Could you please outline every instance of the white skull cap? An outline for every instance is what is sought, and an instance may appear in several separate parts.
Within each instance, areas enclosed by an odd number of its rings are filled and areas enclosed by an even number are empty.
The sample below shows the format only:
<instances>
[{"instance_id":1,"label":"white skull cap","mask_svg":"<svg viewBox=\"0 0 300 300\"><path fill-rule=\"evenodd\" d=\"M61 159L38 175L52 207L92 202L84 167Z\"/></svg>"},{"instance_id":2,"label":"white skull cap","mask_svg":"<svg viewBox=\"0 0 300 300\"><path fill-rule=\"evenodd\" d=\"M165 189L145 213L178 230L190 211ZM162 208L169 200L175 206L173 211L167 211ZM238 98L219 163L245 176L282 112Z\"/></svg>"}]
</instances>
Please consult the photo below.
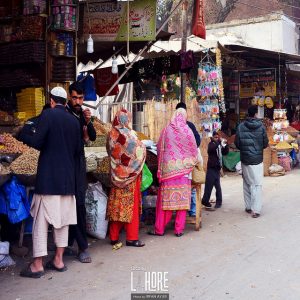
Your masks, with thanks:
<instances>
[{"instance_id":1,"label":"white skull cap","mask_svg":"<svg viewBox=\"0 0 300 300\"><path fill-rule=\"evenodd\" d=\"M52 96L59 97L66 99L67 99L67 93L65 89L61 87L54 87L50 92Z\"/></svg>"}]
</instances>

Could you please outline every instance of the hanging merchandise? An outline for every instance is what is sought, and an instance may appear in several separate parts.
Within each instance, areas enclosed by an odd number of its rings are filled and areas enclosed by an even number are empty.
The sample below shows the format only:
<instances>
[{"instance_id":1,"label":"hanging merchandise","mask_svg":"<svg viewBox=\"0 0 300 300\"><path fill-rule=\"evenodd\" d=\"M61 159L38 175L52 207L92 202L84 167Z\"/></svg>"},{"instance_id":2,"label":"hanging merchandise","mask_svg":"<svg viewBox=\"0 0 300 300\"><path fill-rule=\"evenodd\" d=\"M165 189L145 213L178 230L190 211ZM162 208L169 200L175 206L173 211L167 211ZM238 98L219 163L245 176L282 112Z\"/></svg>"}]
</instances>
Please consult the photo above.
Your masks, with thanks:
<instances>
[{"instance_id":1,"label":"hanging merchandise","mask_svg":"<svg viewBox=\"0 0 300 300\"><path fill-rule=\"evenodd\" d=\"M265 103L263 104L265 104L267 108L273 108L274 104L272 98L270 97L266 97L265 99Z\"/></svg>"},{"instance_id":2,"label":"hanging merchandise","mask_svg":"<svg viewBox=\"0 0 300 300\"><path fill-rule=\"evenodd\" d=\"M97 97L95 87L95 80L93 76L89 74L85 76L83 73L80 73L80 74L77 78L78 81L81 81L84 91L84 96L86 101L96 101L97 99Z\"/></svg>"},{"instance_id":3,"label":"hanging merchandise","mask_svg":"<svg viewBox=\"0 0 300 300\"><path fill-rule=\"evenodd\" d=\"M265 98L266 97L262 96L258 98L258 105L261 107L263 107L265 103Z\"/></svg>"},{"instance_id":4,"label":"hanging merchandise","mask_svg":"<svg viewBox=\"0 0 300 300\"><path fill-rule=\"evenodd\" d=\"M216 64L218 72L218 76L219 92L219 102L220 110L224 113L226 113L226 110L224 96L224 90L222 72L222 60L221 51L218 47L216 50Z\"/></svg>"},{"instance_id":5,"label":"hanging merchandise","mask_svg":"<svg viewBox=\"0 0 300 300\"><path fill-rule=\"evenodd\" d=\"M205 39L206 37L206 33L204 17L204 1L202 0L195 0L194 2L193 13L192 30L192 34L201 38Z\"/></svg>"},{"instance_id":6,"label":"hanging merchandise","mask_svg":"<svg viewBox=\"0 0 300 300\"><path fill-rule=\"evenodd\" d=\"M219 50L216 55L217 66L211 58L208 52L204 59L199 63L198 74L198 88L197 93L200 98L199 104L200 116L200 122L204 131L210 134L214 131L221 130L221 122L219 119L219 112L226 112L224 100L223 82L222 78L221 61L221 54Z\"/></svg>"},{"instance_id":7,"label":"hanging merchandise","mask_svg":"<svg viewBox=\"0 0 300 300\"><path fill-rule=\"evenodd\" d=\"M180 67L180 71L184 73L188 72L195 67L195 60L193 51L190 50L186 52L182 52L180 55L180 63L181 63Z\"/></svg>"},{"instance_id":8,"label":"hanging merchandise","mask_svg":"<svg viewBox=\"0 0 300 300\"><path fill-rule=\"evenodd\" d=\"M111 70L111 66L107 68L99 69L94 70L93 73L95 80L96 86L96 90L97 94L101 97L105 96L106 94L115 82L116 82L118 78L118 74L112 74ZM119 93L119 89L117 84L107 96L111 96L116 95Z\"/></svg>"}]
</instances>

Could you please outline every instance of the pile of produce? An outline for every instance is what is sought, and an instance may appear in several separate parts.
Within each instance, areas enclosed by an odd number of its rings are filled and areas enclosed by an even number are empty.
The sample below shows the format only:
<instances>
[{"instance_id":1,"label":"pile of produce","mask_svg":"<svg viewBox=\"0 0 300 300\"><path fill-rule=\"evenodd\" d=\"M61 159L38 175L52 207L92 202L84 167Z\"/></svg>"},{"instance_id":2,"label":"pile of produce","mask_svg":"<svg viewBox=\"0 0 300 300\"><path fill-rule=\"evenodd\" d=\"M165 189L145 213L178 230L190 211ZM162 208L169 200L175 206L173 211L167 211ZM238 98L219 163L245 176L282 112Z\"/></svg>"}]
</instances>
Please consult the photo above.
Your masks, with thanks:
<instances>
[{"instance_id":1,"label":"pile of produce","mask_svg":"<svg viewBox=\"0 0 300 300\"><path fill-rule=\"evenodd\" d=\"M0 151L1 153L12 154L21 154L30 149L29 148L29 147L21 142L15 139L11 134L5 133L1 135L0 136L0 145L2 145L5 147L1 147Z\"/></svg>"},{"instance_id":2,"label":"pile of produce","mask_svg":"<svg viewBox=\"0 0 300 300\"><path fill-rule=\"evenodd\" d=\"M88 145L86 146L91 147L104 147L106 146L107 136L111 129L111 124L107 124L96 118L95 117L93 121L93 125L94 127L96 132L96 136L97 136L95 141L89 141Z\"/></svg>"},{"instance_id":3,"label":"pile of produce","mask_svg":"<svg viewBox=\"0 0 300 300\"><path fill-rule=\"evenodd\" d=\"M96 173L100 173L109 174L110 172L110 159L107 155L107 157L104 157L103 159L98 162L98 166L96 172Z\"/></svg>"},{"instance_id":4,"label":"pile of produce","mask_svg":"<svg viewBox=\"0 0 300 300\"><path fill-rule=\"evenodd\" d=\"M100 120L96 118L94 118L93 123L94 129L95 127L96 134L97 136L106 135L110 132L112 127L111 124L109 124L105 123Z\"/></svg>"},{"instance_id":5,"label":"pile of produce","mask_svg":"<svg viewBox=\"0 0 300 300\"><path fill-rule=\"evenodd\" d=\"M275 146L276 150L289 150L293 148L291 145L284 141L280 142Z\"/></svg>"},{"instance_id":6,"label":"pile of produce","mask_svg":"<svg viewBox=\"0 0 300 300\"><path fill-rule=\"evenodd\" d=\"M10 167L11 171L15 174L30 175L35 175L37 172L37 168L39 155L39 151L36 150L32 148L29 148L29 149L11 163Z\"/></svg>"},{"instance_id":7,"label":"pile of produce","mask_svg":"<svg viewBox=\"0 0 300 300\"><path fill-rule=\"evenodd\" d=\"M95 141L89 141L87 145L89 147L105 147L106 145L107 140L107 136L105 135L99 135L101 136L97 136Z\"/></svg>"}]
</instances>

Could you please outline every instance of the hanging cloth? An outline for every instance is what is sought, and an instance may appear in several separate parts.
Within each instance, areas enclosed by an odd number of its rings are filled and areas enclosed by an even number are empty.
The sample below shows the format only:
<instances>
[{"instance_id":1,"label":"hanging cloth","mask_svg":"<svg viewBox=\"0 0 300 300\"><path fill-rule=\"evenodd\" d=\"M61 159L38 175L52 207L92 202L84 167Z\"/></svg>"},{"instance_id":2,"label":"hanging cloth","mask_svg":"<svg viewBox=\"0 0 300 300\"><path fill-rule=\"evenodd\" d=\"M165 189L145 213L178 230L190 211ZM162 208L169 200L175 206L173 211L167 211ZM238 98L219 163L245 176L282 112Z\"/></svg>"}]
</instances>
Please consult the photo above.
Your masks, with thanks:
<instances>
[{"instance_id":1,"label":"hanging cloth","mask_svg":"<svg viewBox=\"0 0 300 300\"><path fill-rule=\"evenodd\" d=\"M192 30L192 34L201 38L205 39L206 37L206 32L204 18L204 0L195 0L194 2L193 13Z\"/></svg>"},{"instance_id":2,"label":"hanging cloth","mask_svg":"<svg viewBox=\"0 0 300 300\"><path fill-rule=\"evenodd\" d=\"M96 90L97 94L101 97L105 96L108 91L117 80L118 78L118 74L112 74L111 70L111 66L107 68L97 69L93 71L93 73L95 80L96 86ZM108 96L113 96L119 94L119 89L117 84L109 94Z\"/></svg>"}]
</instances>

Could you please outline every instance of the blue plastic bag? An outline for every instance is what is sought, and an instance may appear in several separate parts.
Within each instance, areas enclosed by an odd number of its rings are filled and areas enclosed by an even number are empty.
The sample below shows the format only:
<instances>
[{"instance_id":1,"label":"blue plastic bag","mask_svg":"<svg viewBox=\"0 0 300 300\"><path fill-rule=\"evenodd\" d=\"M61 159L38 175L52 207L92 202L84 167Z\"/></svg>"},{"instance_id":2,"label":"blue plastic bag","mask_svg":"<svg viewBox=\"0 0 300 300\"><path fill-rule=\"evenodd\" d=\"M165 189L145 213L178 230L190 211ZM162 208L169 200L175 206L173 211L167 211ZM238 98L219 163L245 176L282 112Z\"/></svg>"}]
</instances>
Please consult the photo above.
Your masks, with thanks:
<instances>
[{"instance_id":1,"label":"blue plastic bag","mask_svg":"<svg viewBox=\"0 0 300 300\"><path fill-rule=\"evenodd\" d=\"M7 206L7 214L9 221L13 224L18 223L22 221L28 217L30 213L30 206L27 198L26 191L25 187L19 183L15 175L12 179L3 186L3 190Z\"/></svg>"},{"instance_id":2,"label":"blue plastic bag","mask_svg":"<svg viewBox=\"0 0 300 300\"><path fill-rule=\"evenodd\" d=\"M81 83L83 86L84 92L84 96L86 101L95 101L97 100L97 96L95 86L95 80L93 76L89 74L85 77L82 73L78 76L77 80L79 81L82 80Z\"/></svg>"}]
</instances>

